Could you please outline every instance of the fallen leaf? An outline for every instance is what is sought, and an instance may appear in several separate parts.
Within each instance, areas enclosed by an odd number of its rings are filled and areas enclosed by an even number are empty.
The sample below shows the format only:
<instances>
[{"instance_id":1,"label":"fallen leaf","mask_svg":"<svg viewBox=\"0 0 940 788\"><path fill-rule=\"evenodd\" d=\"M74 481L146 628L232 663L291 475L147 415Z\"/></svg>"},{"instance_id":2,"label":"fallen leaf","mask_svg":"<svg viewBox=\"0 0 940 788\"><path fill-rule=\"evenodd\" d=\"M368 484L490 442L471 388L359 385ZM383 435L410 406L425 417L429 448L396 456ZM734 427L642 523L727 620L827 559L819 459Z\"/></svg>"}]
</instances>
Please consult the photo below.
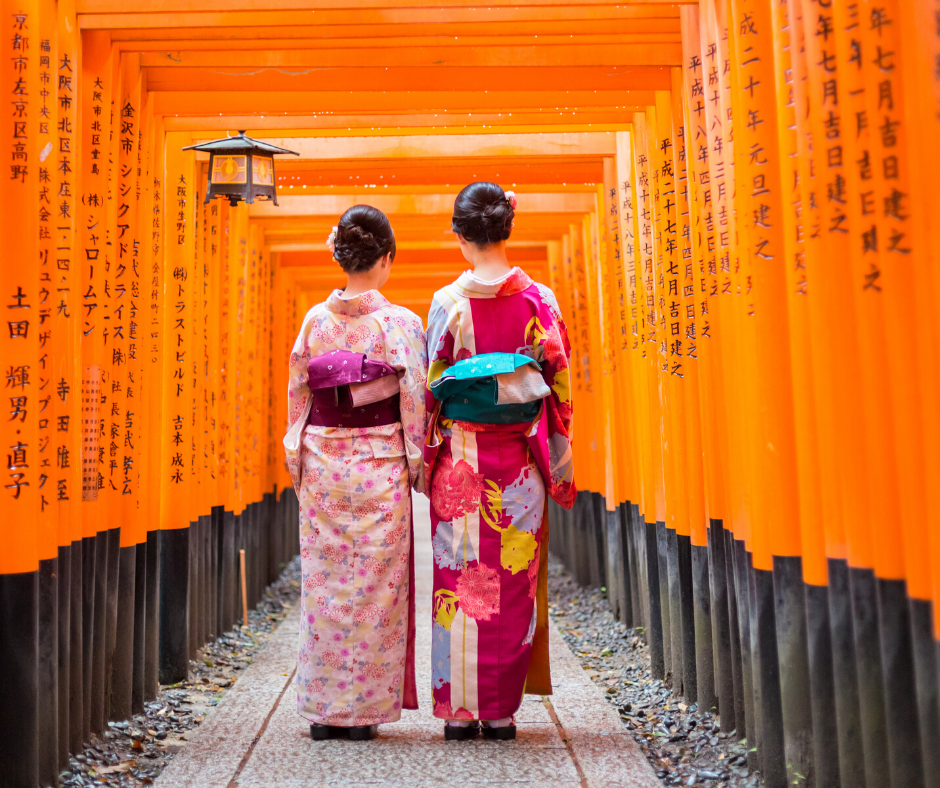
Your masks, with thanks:
<instances>
[{"instance_id":1,"label":"fallen leaf","mask_svg":"<svg viewBox=\"0 0 940 788\"><path fill-rule=\"evenodd\" d=\"M110 766L96 768L94 771L99 774L104 774L121 773L129 771L134 765L134 761L127 761Z\"/></svg>"}]
</instances>

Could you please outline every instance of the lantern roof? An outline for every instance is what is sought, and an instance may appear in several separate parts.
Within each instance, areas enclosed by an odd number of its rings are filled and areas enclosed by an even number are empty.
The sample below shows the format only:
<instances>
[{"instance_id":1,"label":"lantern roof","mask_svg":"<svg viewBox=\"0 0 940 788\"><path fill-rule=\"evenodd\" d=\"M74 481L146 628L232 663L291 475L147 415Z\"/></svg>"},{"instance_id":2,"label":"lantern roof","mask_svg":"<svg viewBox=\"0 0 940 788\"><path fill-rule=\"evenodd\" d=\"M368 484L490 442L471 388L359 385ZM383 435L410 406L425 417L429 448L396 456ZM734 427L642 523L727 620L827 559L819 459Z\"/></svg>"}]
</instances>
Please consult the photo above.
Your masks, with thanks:
<instances>
[{"instance_id":1,"label":"lantern roof","mask_svg":"<svg viewBox=\"0 0 940 788\"><path fill-rule=\"evenodd\" d=\"M193 150L215 152L256 151L260 153L301 155L300 153L283 148L246 136L245 131L242 130L235 136L184 147L183 150Z\"/></svg>"}]
</instances>

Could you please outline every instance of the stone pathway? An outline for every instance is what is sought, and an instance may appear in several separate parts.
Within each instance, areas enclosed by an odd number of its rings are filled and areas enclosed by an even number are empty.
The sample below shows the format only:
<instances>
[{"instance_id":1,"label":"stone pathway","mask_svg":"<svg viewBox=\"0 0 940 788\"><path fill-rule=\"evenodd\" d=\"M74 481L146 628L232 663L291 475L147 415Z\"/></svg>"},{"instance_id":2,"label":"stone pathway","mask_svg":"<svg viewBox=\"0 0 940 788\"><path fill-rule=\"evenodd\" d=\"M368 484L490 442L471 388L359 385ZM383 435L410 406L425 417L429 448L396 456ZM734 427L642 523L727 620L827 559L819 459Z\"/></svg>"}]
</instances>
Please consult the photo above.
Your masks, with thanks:
<instances>
[{"instance_id":1,"label":"stone pathway","mask_svg":"<svg viewBox=\"0 0 940 788\"><path fill-rule=\"evenodd\" d=\"M335 741L315 742L309 738L309 725L296 714L296 698L293 686L299 611L296 607L283 622L266 647L155 783L160 788L316 788L323 786L393 786L401 788L478 785L527 785L566 788L657 788L661 785L642 752L626 731L615 710L604 699L552 623L550 644L555 695L543 699L527 696L517 716L517 740L510 742L483 741L445 742L442 722L431 716L430 675L432 554L427 500L420 495L416 499L417 666L420 710L404 712L400 723L380 726L378 738L370 742Z\"/></svg>"}]
</instances>

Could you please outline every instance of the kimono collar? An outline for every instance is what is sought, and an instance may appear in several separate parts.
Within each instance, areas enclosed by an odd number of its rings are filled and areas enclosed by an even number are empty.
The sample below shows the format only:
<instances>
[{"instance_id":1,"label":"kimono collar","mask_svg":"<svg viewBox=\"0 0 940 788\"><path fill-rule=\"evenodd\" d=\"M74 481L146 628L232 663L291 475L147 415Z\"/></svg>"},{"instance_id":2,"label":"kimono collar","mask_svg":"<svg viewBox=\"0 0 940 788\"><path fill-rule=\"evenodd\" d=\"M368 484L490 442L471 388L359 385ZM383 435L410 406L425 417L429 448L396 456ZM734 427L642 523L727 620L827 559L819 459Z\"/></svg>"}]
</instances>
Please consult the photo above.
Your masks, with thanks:
<instances>
[{"instance_id":1,"label":"kimono collar","mask_svg":"<svg viewBox=\"0 0 940 788\"><path fill-rule=\"evenodd\" d=\"M453 284L460 295L469 298L490 298L513 295L522 292L532 285L533 281L526 273L515 265L508 274L493 282L486 282L478 278L470 271L464 271Z\"/></svg>"},{"instance_id":2,"label":"kimono collar","mask_svg":"<svg viewBox=\"0 0 940 788\"><path fill-rule=\"evenodd\" d=\"M391 304L378 290L370 290L359 295L348 298L344 297L343 290L335 289L326 300L326 306L329 311L342 315L365 315L376 311Z\"/></svg>"}]
</instances>

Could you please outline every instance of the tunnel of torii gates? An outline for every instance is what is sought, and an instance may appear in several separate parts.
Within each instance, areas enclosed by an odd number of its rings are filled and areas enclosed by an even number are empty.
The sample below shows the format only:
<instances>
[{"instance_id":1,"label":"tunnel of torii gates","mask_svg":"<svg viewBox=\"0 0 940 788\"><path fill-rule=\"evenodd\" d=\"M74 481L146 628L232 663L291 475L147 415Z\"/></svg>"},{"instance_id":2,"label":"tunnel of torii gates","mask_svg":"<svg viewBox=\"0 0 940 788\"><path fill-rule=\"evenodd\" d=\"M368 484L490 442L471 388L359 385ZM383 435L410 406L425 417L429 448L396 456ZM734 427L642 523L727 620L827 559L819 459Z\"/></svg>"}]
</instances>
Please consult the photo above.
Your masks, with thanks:
<instances>
[{"instance_id":1,"label":"tunnel of torii gates","mask_svg":"<svg viewBox=\"0 0 940 788\"><path fill-rule=\"evenodd\" d=\"M297 549L296 500L282 462L288 352L305 312L344 280L324 244L340 213L361 201L390 215L400 250L385 295L425 317L432 293L465 267L449 225L453 197L465 183L488 179L515 190L520 202L509 257L557 292L572 344L576 506L551 512L552 548L584 585L604 586L616 616L644 629L654 669L682 698L719 711L722 728L745 738L767 785L915 788L940 785L937 643L940 584L940 238L935 184L940 183L940 6L937 0L711 0L682 5L624 0L493 0L474 8L459 0L347 0L341 8L314 0L0 0L0 249L3 480L0 495L0 786L46 786L88 737L142 709L159 684L183 680L196 649L241 618L241 587L252 605ZM182 148L241 130L301 154L276 161L280 204L205 202L207 155ZM240 582L237 555L246 550L247 580Z\"/></svg>"}]
</instances>

